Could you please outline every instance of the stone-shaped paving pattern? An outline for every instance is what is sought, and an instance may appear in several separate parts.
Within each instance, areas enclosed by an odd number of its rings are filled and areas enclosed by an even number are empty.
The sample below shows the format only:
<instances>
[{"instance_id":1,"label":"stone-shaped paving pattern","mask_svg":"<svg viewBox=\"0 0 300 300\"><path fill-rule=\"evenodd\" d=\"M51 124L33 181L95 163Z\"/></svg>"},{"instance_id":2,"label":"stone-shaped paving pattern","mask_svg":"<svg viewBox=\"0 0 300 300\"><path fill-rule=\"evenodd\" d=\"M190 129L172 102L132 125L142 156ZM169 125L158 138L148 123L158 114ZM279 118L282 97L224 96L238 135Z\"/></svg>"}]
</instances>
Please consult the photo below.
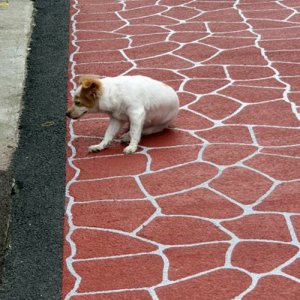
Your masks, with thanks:
<instances>
[{"instance_id":1,"label":"stone-shaped paving pattern","mask_svg":"<svg viewBox=\"0 0 300 300\"><path fill-rule=\"evenodd\" d=\"M106 115L91 115L77 121L68 121L67 138L68 149L63 294L63 299L144 299L300 299L300 116L299 112L300 104L300 0L294 0L211 0L71 0L69 86L69 102L79 76L90 72L109 77L124 74L144 74L163 81L175 88L180 97L181 109L173 128L152 136L144 137L136 154L128 156L122 154L123 146L117 142L104 152L87 154L87 147L103 136L108 120Z\"/></svg>"}]
</instances>

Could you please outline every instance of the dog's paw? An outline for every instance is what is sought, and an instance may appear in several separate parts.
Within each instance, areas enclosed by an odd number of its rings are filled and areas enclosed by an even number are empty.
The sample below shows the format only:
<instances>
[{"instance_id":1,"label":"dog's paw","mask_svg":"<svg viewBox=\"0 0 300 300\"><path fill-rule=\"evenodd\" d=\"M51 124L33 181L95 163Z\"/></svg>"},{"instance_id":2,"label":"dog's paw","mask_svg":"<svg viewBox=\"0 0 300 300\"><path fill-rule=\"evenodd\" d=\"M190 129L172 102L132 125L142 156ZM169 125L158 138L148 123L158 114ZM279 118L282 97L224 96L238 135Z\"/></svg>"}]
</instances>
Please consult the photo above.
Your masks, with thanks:
<instances>
[{"instance_id":1,"label":"dog's paw","mask_svg":"<svg viewBox=\"0 0 300 300\"><path fill-rule=\"evenodd\" d=\"M121 142L125 143L129 143L130 141L130 134L131 133L128 132L124 133L121 137Z\"/></svg>"},{"instance_id":2,"label":"dog's paw","mask_svg":"<svg viewBox=\"0 0 300 300\"><path fill-rule=\"evenodd\" d=\"M105 145L99 144L95 144L97 145L93 145L89 146L88 150L90 151L88 152L97 152L102 150L105 149Z\"/></svg>"},{"instance_id":3,"label":"dog's paw","mask_svg":"<svg viewBox=\"0 0 300 300\"><path fill-rule=\"evenodd\" d=\"M125 154L129 154L134 153L137 149L137 147L135 146L130 146L130 145L126 147L123 151Z\"/></svg>"}]
</instances>

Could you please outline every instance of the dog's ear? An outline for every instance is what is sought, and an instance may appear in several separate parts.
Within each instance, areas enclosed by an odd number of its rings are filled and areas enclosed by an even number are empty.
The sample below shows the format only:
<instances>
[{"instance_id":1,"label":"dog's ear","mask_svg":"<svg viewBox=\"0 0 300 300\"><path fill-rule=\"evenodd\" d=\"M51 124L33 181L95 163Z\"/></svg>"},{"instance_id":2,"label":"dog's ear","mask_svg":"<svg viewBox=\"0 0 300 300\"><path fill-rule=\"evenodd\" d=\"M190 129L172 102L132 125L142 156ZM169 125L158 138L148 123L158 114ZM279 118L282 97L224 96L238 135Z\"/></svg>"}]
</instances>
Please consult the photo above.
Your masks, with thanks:
<instances>
[{"instance_id":1,"label":"dog's ear","mask_svg":"<svg viewBox=\"0 0 300 300\"><path fill-rule=\"evenodd\" d=\"M81 77L79 80L79 82L85 90L86 89L93 89L100 90L101 88L101 84L99 80L99 78L90 76L84 76L86 77Z\"/></svg>"}]
</instances>

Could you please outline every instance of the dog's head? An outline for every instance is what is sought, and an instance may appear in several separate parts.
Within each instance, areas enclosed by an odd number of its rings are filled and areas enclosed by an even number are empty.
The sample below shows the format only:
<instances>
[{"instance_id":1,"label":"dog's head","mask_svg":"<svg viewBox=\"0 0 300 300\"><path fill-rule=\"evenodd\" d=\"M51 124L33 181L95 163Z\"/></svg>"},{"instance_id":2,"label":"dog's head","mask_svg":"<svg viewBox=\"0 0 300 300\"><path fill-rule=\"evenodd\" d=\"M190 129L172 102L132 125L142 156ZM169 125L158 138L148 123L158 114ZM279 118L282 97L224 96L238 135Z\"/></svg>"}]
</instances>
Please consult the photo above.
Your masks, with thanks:
<instances>
[{"instance_id":1,"label":"dog's head","mask_svg":"<svg viewBox=\"0 0 300 300\"><path fill-rule=\"evenodd\" d=\"M101 96L102 92L102 86L101 82L99 78L95 76L84 76L79 79L79 86L77 89L73 98L73 104L66 114L69 118L76 119L88 112L96 112L97 110L99 97Z\"/></svg>"}]
</instances>

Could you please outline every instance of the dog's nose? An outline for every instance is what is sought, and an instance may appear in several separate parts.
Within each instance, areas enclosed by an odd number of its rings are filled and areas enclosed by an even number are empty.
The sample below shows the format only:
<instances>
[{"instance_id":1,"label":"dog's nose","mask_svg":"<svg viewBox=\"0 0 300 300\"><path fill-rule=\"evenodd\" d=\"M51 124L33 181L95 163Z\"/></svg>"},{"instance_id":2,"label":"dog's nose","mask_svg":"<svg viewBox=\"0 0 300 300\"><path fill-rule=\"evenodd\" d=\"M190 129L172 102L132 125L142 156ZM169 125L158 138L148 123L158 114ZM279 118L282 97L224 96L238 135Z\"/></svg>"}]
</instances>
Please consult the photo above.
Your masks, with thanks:
<instances>
[{"instance_id":1,"label":"dog's nose","mask_svg":"<svg viewBox=\"0 0 300 300\"><path fill-rule=\"evenodd\" d=\"M66 113L66 116L70 118L71 116L71 114L68 110Z\"/></svg>"}]
</instances>

